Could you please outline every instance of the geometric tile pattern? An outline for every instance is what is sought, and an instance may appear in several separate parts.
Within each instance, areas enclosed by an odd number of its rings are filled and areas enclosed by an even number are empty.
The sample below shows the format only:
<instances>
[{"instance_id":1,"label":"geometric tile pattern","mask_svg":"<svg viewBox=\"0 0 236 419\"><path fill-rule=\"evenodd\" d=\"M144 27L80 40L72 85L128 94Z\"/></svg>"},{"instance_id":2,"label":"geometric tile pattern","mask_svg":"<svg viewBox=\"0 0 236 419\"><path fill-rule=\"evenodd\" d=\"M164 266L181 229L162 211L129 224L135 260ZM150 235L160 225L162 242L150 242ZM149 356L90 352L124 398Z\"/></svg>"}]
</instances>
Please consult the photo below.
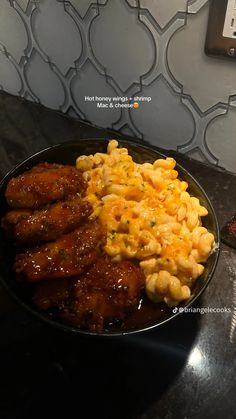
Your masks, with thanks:
<instances>
[{"instance_id":1,"label":"geometric tile pattern","mask_svg":"<svg viewBox=\"0 0 236 419\"><path fill-rule=\"evenodd\" d=\"M236 172L234 161L236 150L234 131L236 112L236 65L233 61L207 57L204 53L204 46L209 8L209 0L49 0L1 0L0 13L0 89L103 127L113 129L166 149L174 149L187 154L196 159L219 165L231 171ZM131 99L137 96L151 96L150 103L142 103L139 109L97 109L95 103L85 100L85 96L126 96Z\"/></svg>"},{"instance_id":2,"label":"geometric tile pattern","mask_svg":"<svg viewBox=\"0 0 236 419\"><path fill-rule=\"evenodd\" d=\"M219 162L221 166L226 167L232 172L236 172L236 145L235 134L236 108L231 107L228 112L227 115L216 119L212 120L207 130L206 137L206 145L209 149L212 154L217 157ZM221 141L215 141L213 140L218 137Z\"/></svg>"},{"instance_id":3,"label":"geometric tile pattern","mask_svg":"<svg viewBox=\"0 0 236 419\"><path fill-rule=\"evenodd\" d=\"M186 94L192 96L200 109L204 112L218 103L228 103L229 97L235 93L236 81L235 71L236 69L234 60L230 60L207 57L204 53L204 48L209 9L209 2L196 14L188 15L188 23L183 30L179 30L171 40L168 49L168 61L170 70L173 76L182 86L182 91ZM181 50L181 55L175 53ZM185 65L189 59L189 66Z\"/></svg>"}]
</instances>

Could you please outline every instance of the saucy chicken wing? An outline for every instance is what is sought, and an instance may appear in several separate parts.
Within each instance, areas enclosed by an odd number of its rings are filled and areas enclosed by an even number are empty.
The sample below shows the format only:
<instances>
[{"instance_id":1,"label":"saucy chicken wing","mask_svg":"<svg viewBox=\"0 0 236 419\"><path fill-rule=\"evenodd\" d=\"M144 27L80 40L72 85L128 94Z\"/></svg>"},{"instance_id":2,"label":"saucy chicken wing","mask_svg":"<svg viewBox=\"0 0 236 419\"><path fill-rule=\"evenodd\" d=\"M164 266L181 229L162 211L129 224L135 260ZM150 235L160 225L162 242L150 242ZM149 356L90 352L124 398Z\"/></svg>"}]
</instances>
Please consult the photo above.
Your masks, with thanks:
<instances>
[{"instance_id":1,"label":"saucy chicken wing","mask_svg":"<svg viewBox=\"0 0 236 419\"><path fill-rule=\"evenodd\" d=\"M7 213L6 214L1 220L1 226L3 229L6 235L11 238L14 237L16 225L21 221L26 219L32 214L32 210L19 209L15 209L17 210L12 210Z\"/></svg>"},{"instance_id":2,"label":"saucy chicken wing","mask_svg":"<svg viewBox=\"0 0 236 419\"><path fill-rule=\"evenodd\" d=\"M145 284L145 279L141 268L131 261L122 261L114 264L109 257L100 257L90 269L78 279L73 288L73 299L64 310L62 314L63 319L70 324L82 327L91 331L102 331L106 324L123 319L128 314L138 308L139 303Z\"/></svg>"},{"instance_id":3,"label":"saucy chicken wing","mask_svg":"<svg viewBox=\"0 0 236 419\"><path fill-rule=\"evenodd\" d=\"M44 279L63 278L81 274L83 270L94 262L98 255L100 247L103 243L106 237L104 229L98 221L93 222L89 222L71 232L62 236L54 242L39 246L22 254L16 255L15 266L15 271L23 273L26 280L30 282L36 282Z\"/></svg>"},{"instance_id":4,"label":"saucy chicken wing","mask_svg":"<svg viewBox=\"0 0 236 419\"><path fill-rule=\"evenodd\" d=\"M69 195L79 193L84 193L86 188L86 184L81 174L75 167L55 164L43 163L34 167L30 170L15 178L12 178L8 184L5 195L8 203L10 207L19 208L28 208L37 209L47 204L63 199Z\"/></svg>"},{"instance_id":5,"label":"saucy chicken wing","mask_svg":"<svg viewBox=\"0 0 236 419\"><path fill-rule=\"evenodd\" d=\"M36 284L36 288L34 293L33 300L36 306L42 310L46 310L50 308L61 308L69 298L71 294L72 289L76 281L71 278L66 279L45 281L41 281Z\"/></svg>"},{"instance_id":6,"label":"saucy chicken wing","mask_svg":"<svg viewBox=\"0 0 236 419\"><path fill-rule=\"evenodd\" d=\"M31 284L29 289L33 291L33 302L40 309L45 311L52 309L51 314L57 316L64 322L83 329L97 332L102 331L108 326L123 319L130 313L138 309L145 285L144 273L135 261L125 260L113 263L111 258L103 253L103 248L107 238L107 232L99 221L87 221L93 210L91 203L81 199L85 192L87 185L82 176L81 172L74 167L55 164L42 163L21 175L10 180L5 193L7 201L12 210L7 213L0 223L6 234L15 238L16 243L35 246L16 256L14 268L17 273L21 273L23 279Z\"/></svg>"},{"instance_id":7,"label":"saucy chicken wing","mask_svg":"<svg viewBox=\"0 0 236 419\"><path fill-rule=\"evenodd\" d=\"M63 202L59 202L51 205L41 210L36 211L31 215L19 221L16 225L14 231L14 235L17 242L24 243L37 243L55 240L63 234L68 233L78 227L81 222L86 220L92 212L92 206L87 201L83 201L78 195L74 195Z\"/></svg>"}]
</instances>

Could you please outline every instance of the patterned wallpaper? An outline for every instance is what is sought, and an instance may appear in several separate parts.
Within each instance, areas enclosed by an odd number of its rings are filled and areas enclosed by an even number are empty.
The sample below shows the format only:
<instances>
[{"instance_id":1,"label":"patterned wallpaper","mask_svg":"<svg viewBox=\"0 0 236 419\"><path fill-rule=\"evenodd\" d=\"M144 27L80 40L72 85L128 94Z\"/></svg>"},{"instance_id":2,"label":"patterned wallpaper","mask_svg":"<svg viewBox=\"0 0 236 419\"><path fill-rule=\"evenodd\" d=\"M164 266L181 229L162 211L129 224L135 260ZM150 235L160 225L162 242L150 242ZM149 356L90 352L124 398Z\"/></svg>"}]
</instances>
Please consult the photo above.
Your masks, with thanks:
<instances>
[{"instance_id":1,"label":"patterned wallpaper","mask_svg":"<svg viewBox=\"0 0 236 419\"><path fill-rule=\"evenodd\" d=\"M203 53L209 8L209 1L205 0L14 0L1 0L0 9L0 88L8 92L42 104L53 109L58 109L76 118L81 118L96 125L114 129L167 149L172 148L188 154L197 159L219 165L236 173L235 162L236 147L235 134L236 108L236 62L208 57ZM84 99L89 96L126 97L131 101L137 96L150 97L150 101L140 103L139 109L129 108L98 108L94 101Z\"/></svg>"}]
</instances>

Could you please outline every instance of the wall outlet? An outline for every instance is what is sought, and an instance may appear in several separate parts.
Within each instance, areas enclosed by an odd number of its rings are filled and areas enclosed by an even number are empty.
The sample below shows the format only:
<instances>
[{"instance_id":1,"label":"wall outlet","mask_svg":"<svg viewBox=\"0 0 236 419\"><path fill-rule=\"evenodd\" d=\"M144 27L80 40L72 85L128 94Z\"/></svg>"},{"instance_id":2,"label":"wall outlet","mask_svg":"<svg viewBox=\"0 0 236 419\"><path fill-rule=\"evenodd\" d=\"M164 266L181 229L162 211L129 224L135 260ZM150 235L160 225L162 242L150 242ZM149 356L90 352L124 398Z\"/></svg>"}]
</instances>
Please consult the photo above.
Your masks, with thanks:
<instances>
[{"instance_id":1,"label":"wall outlet","mask_svg":"<svg viewBox=\"0 0 236 419\"><path fill-rule=\"evenodd\" d=\"M226 37L234 39L236 39L236 0L228 0L228 3L226 11L224 26L223 31L223 36Z\"/></svg>"},{"instance_id":2,"label":"wall outlet","mask_svg":"<svg viewBox=\"0 0 236 419\"><path fill-rule=\"evenodd\" d=\"M209 15L208 24L205 47L205 53L211 56L226 57L236 59L236 0L211 0L211 5L209 11Z\"/></svg>"}]
</instances>

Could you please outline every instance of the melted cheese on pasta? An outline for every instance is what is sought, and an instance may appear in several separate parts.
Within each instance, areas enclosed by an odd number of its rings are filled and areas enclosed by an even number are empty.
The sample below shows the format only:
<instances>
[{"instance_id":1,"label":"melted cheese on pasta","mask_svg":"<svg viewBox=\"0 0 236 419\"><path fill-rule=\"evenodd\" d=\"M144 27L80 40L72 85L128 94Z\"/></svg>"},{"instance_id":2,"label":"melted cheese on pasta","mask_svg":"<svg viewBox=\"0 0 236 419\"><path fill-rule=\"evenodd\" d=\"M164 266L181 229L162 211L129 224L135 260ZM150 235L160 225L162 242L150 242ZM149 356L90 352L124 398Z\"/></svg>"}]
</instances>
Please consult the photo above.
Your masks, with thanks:
<instances>
[{"instance_id":1,"label":"melted cheese on pasta","mask_svg":"<svg viewBox=\"0 0 236 419\"><path fill-rule=\"evenodd\" d=\"M98 217L107 230L107 242L103 250L116 261L125 258L134 258L138 259L146 277L146 293L153 302L165 301L169 306L173 306L190 297L192 284L202 273L204 269L202 263L206 261L214 246L214 236L203 227L200 219L208 214L207 209L201 205L197 198L189 195L187 182L178 179L178 173L175 169L176 162L173 158L159 159L152 163L136 164L125 148L118 148L117 140L111 140L108 145L107 153L98 153L88 156L80 156L76 162L76 167L83 171L83 175L88 184L85 198L93 205L93 219Z\"/></svg>"}]
</instances>

